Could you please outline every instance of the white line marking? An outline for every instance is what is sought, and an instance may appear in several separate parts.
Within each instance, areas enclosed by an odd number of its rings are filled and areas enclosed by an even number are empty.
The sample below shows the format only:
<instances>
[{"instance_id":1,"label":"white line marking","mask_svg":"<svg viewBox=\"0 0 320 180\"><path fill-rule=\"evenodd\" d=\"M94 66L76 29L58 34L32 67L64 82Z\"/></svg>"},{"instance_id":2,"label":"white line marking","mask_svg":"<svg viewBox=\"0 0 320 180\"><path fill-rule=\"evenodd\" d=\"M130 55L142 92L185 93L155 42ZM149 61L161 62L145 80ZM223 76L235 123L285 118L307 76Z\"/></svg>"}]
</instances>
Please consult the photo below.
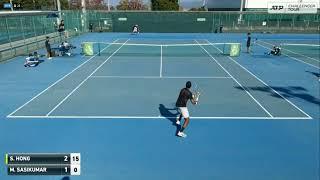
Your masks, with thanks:
<instances>
[{"instance_id":1,"label":"white line marking","mask_svg":"<svg viewBox=\"0 0 320 180\"><path fill-rule=\"evenodd\" d=\"M299 44L295 43L297 44L291 43L293 44L289 43L282 43L284 44L279 44L282 45L295 46L307 46L316 47L320 47L320 45L316 44ZM263 42L265 42L264 40Z\"/></svg>"},{"instance_id":2,"label":"white line marking","mask_svg":"<svg viewBox=\"0 0 320 180\"><path fill-rule=\"evenodd\" d=\"M228 58L238 65L243 69L253 76L254 77L259 81L269 88L275 93L279 95L279 96L285 100L290 104L293 106L308 117L308 118L312 119L312 117L298 107L293 103L287 99L282 95L271 87L266 83L259 78L251 72L236 61L233 58L229 57ZM213 46L213 47L217 48L214 46ZM210 43L209 40L208 42Z\"/></svg>"},{"instance_id":3,"label":"white line marking","mask_svg":"<svg viewBox=\"0 0 320 180\"><path fill-rule=\"evenodd\" d=\"M108 60L122 48L124 44L130 40L129 38L128 40L115 51L100 65L87 77L74 89L61 101L49 112L45 115L48 116L62 104L67 99L83 84L97 71L105 64Z\"/></svg>"},{"instance_id":4,"label":"white line marking","mask_svg":"<svg viewBox=\"0 0 320 180\"><path fill-rule=\"evenodd\" d=\"M203 76L195 77L197 76L192 77L188 77L178 76L177 77L171 76L161 76L163 77L155 76L92 76L89 78L121 78L126 79L128 78L137 79L141 78L139 79L231 79L231 77L226 77L220 76L222 77L216 76L209 76L207 77Z\"/></svg>"},{"instance_id":5,"label":"white line marking","mask_svg":"<svg viewBox=\"0 0 320 180\"><path fill-rule=\"evenodd\" d=\"M30 118L37 119L160 119L175 118L177 117L172 117L154 116L8 116L8 118L12 118L19 119L19 118L24 119ZM195 117L191 117L191 119L264 119L268 120L287 119L311 119L313 118L305 117L235 117L232 116L228 117L223 116L221 117L216 117L202 116L204 117L198 116L193 116Z\"/></svg>"},{"instance_id":6,"label":"white line marking","mask_svg":"<svg viewBox=\"0 0 320 180\"><path fill-rule=\"evenodd\" d=\"M181 44L183 43L179 44L142 44L138 43L136 44L130 43L126 43L126 46L140 46L157 47L162 47L160 46L167 47L176 46L180 47L187 46L197 46L197 44ZM96 42L86 42L89 43L96 43L112 45L123 45L123 43L112 43ZM221 44L225 45L226 44L235 44L233 43L213 43L217 45ZM200 45L206 46L210 46L210 44L202 44ZM85 43L84 41L83 43Z\"/></svg>"},{"instance_id":7,"label":"white line marking","mask_svg":"<svg viewBox=\"0 0 320 180\"><path fill-rule=\"evenodd\" d=\"M160 77L162 77L162 72L163 58L163 54L162 56L163 50L161 45L161 51L160 64Z\"/></svg>"},{"instance_id":8,"label":"white line marking","mask_svg":"<svg viewBox=\"0 0 320 180\"><path fill-rule=\"evenodd\" d=\"M318 67L312 64L306 62L294 57L288 55L284 53L281 53L284 55L290 58L305 64L316 68L319 69L320 69L320 67ZM258 45L266 49L271 50L271 48L265 46L258 43L255 43Z\"/></svg>"},{"instance_id":9,"label":"white line marking","mask_svg":"<svg viewBox=\"0 0 320 180\"><path fill-rule=\"evenodd\" d=\"M281 49L288 51L297 55L298 55L308 58L317 62L320 62L320 60L307 56L293 51L283 48ZM270 45L275 46L274 44L259 40L261 41L259 42L262 42ZM285 44L280 44L280 46L283 45L287 45ZM299 45L297 44L290 44L293 45ZM314 46L316 47L320 46L318 45L319 46ZM302 45L304 44L299 44Z\"/></svg>"},{"instance_id":10,"label":"white line marking","mask_svg":"<svg viewBox=\"0 0 320 180\"><path fill-rule=\"evenodd\" d=\"M270 117L273 117L273 115L265 108L261 105L259 101L256 100L246 88L231 75L217 60L204 48L200 45L201 48L216 62L230 77L244 90L245 90L246 93L261 107ZM195 41L198 43L198 42L196 39ZM209 40L208 42L210 43Z\"/></svg>"},{"instance_id":11,"label":"white line marking","mask_svg":"<svg viewBox=\"0 0 320 180\"><path fill-rule=\"evenodd\" d=\"M98 53L96 54L81 64L70 72L61 78L59 79L48 87L35 96L31 99L18 108L8 115L9 116L10 116L15 113L22 108L38 97L52 87L64 79L75 71L81 67L89 61L98 55ZM111 46L111 45L104 48L105 49L106 49ZM115 42L119 40L119 39L114 40L116 41L112 41Z\"/></svg>"},{"instance_id":12,"label":"white line marking","mask_svg":"<svg viewBox=\"0 0 320 180\"><path fill-rule=\"evenodd\" d=\"M284 40L288 42L291 41L297 42L295 41L301 40L308 41L309 40L313 41L316 39L281 39L267 38L263 38L263 40Z\"/></svg>"}]
</instances>

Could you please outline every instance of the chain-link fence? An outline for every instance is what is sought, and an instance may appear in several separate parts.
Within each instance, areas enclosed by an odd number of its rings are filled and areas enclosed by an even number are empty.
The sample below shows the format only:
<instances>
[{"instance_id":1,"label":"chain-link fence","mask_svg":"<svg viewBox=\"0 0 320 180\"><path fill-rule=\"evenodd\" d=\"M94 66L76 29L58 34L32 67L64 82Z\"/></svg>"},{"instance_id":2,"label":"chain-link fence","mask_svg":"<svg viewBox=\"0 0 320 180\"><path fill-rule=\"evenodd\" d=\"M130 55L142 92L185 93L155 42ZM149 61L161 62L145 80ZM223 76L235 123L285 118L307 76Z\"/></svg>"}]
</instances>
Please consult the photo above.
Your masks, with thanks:
<instances>
[{"instance_id":1,"label":"chain-link fence","mask_svg":"<svg viewBox=\"0 0 320 180\"><path fill-rule=\"evenodd\" d=\"M45 37L48 36L52 39L51 42L61 42L62 38L74 36L86 32L92 27L92 31L101 32L130 32L133 25L138 24L141 32L153 32L157 33L168 32L176 33L180 32L193 33L212 33L219 32L221 27L226 32L258 32L281 33L320 33L320 14L269 14L266 12L260 12L248 11L241 14L238 12L164 12L142 11L87 11L85 14L81 11L72 10L74 11L61 11L61 18L64 19L66 32L62 37L57 31L59 22L56 16L51 16L57 12L0 13L0 61L4 59L31 52L44 46Z\"/></svg>"},{"instance_id":2,"label":"chain-link fence","mask_svg":"<svg viewBox=\"0 0 320 180\"><path fill-rule=\"evenodd\" d=\"M57 32L59 21L57 17L57 12L26 12L4 13L0 13L0 61L19 55L24 55L29 53L33 51L44 47L44 43L46 36L49 36L52 43L56 43L60 42L65 39L79 34L85 32L87 28L84 26L83 17L81 11L62 11L61 14L61 18L65 20L65 32L63 35Z\"/></svg>"},{"instance_id":3,"label":"chain-link fence","mask_svg":"<svg viewBox=\"0 0 320 180\"><path fill-rule=\"evenodd\" d=\"M222 25L224 31L231 32L259 32L282 33L302 32L303 33L319 33L320 27L320 14L269 14L266 12L258 12L248 11L241 14L238 12L173 12L133 11L114 11L110 12L106 11L88 11L88 21L93 24L95 30L117 32L129 32L134 24L139 24L141 32L170 32L174 33L179 32L190 32L199 33L203 32L210 33L217 32Z\"/></svg>"}]
</instances>

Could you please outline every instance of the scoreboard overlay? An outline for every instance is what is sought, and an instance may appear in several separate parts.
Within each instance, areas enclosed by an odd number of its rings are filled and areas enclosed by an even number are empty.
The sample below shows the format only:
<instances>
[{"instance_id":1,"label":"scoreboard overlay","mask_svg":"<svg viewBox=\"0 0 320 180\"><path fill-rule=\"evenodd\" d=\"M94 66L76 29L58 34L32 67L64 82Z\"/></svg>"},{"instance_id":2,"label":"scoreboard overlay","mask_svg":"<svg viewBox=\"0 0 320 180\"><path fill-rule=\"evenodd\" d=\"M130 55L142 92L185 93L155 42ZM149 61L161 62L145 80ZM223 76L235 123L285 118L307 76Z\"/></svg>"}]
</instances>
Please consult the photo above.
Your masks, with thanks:
<instances>
[{"instance_id":1,"label":"scoreboard overlay","mask_svg":"<svg viewBox=\"0 0 320 180\"><path fill-rule=\"evenodd\" d=\"M72 175L70 176L77 175L81 174L81 153L9 153L5 155L5 161L7 168L7 174L10 175Z\"/></svg>"}]
</instances>

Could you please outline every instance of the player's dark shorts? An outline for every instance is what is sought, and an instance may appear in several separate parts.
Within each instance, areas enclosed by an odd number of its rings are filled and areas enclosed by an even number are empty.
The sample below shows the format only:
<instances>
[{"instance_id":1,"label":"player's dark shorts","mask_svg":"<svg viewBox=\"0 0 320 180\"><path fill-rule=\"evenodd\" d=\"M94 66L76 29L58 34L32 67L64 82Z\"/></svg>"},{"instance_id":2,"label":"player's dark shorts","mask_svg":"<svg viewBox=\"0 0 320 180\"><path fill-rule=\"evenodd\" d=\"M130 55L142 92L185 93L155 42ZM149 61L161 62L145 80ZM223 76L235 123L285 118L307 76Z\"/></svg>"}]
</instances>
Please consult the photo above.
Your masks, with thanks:
<instances>
[{"instance_id":1,"label":"player's dark shorts","mask_svg":"<svg viewBox=\"0 0 320 180\"><path fill-rule=\"evenodd\" d=\"M246 46L247 44L247 47L250 47L251 43L250 45L250 42L247 42Z\"/></svg>"}]
</instances>

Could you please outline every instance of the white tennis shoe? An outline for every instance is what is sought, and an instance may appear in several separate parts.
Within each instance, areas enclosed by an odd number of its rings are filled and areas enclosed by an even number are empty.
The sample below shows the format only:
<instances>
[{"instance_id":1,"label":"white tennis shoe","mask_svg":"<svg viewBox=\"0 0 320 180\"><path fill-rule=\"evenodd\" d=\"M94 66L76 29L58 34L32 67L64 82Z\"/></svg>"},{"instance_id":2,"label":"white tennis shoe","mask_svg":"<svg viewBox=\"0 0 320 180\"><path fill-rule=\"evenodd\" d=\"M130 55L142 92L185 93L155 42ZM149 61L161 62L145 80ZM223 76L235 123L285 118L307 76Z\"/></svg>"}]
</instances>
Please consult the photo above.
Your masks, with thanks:
<instances>
[{"instance_id":1,"label":"white tennis shoe","mask_svg":"<svg viewBox=\"0 0 320 180\"><path fill-rule=\"evenodd\" d=\"M177 134L177 136L185 138L188 136L184 133L179 131Z\"/></svg>"}]
</instances>

